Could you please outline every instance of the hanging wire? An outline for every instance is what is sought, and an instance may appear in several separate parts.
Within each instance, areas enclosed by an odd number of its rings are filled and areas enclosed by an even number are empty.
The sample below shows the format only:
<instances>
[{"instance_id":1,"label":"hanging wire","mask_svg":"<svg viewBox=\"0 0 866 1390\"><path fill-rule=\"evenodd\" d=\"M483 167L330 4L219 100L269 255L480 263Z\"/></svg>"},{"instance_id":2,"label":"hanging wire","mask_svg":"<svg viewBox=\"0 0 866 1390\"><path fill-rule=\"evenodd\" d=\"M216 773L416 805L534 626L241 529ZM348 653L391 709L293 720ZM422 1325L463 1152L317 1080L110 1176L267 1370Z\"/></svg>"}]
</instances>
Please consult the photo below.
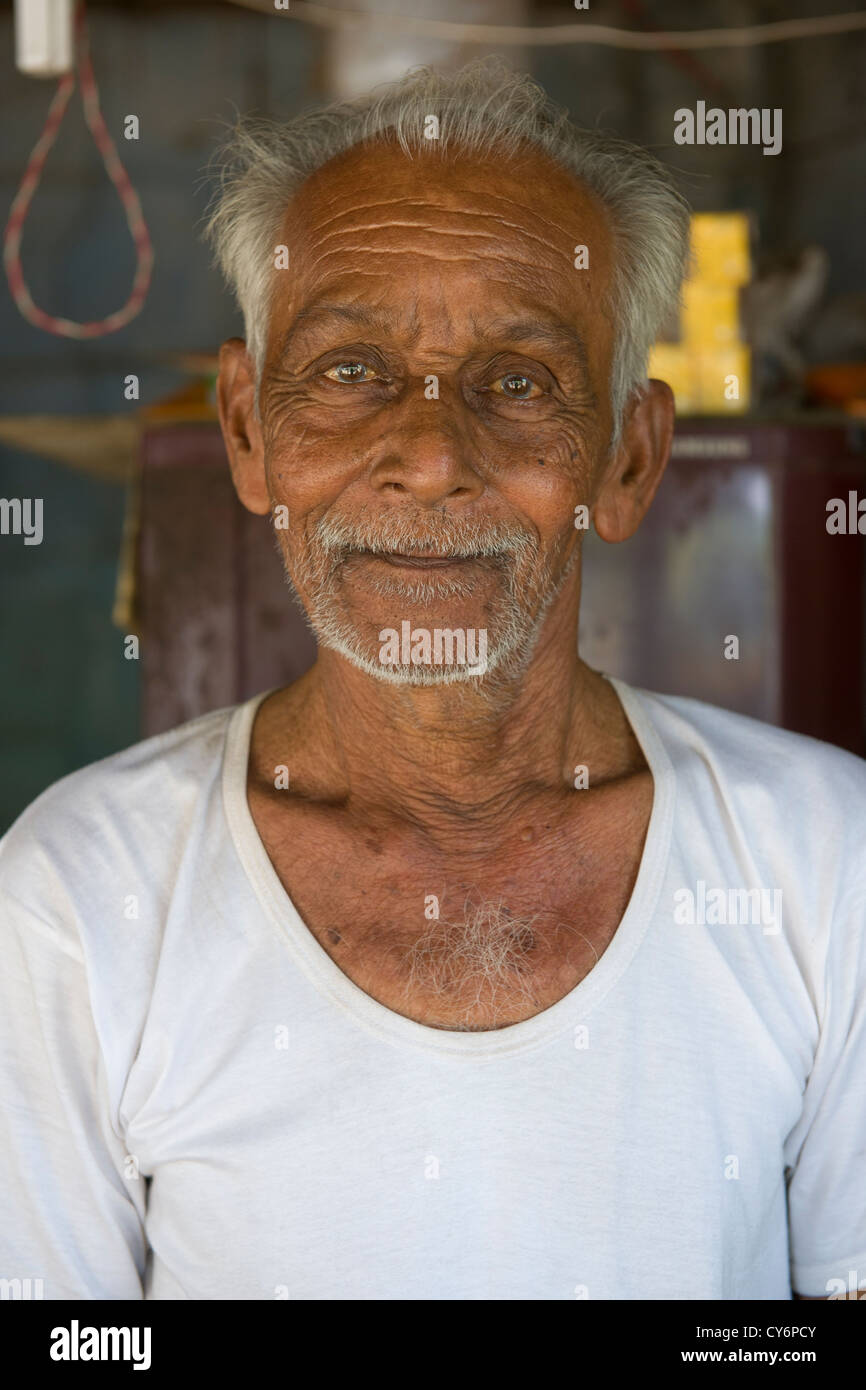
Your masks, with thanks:
<instances>
[{"instance_id":1,"label":"hanging wire","mask_svg":"<svg viewBox=\"0 0 866 1390\"><path fill-rule=\"evenodd\" d=\"M136 250L137 266L130 297L122 308L101 320L84 323L50 315L35 304L25 281L21 264L20 251L23 227L49 152L54 144L76 81L75 73L64 74L60 79L41 134L32 152L13 203L4 236L3 257L10 290L17 307L26 319L40 329L59 336L77 339L90 339L110 334L123 326L139 313L145 301L150 282L153 262L152 245L139 200L109 134L100 108L98 88L90 59L84 0L78 0L75 13L76 65L85 120L100 153L107 173L118 192Z\"/></svg>"},{"instance_id":2,"label":"hanging wire","mask_svg":"<svg viewBox=\"0 0 866 1390\"><path fill-rule=\"evenodd\" d=\"M807 39L866 30L866 12L856 12L798 20L792 19L740 27L693 30L648 32L587 23L577 14L571 24L545 26L524 26L472 24L397 14L340 10L308 0L289 0L289 9L276 11L272 0L230 0L234 4L273 16L277 14L326 28L354 30L386 30L392 33L411 34L458 43L527 46L586 44L644 51L748 47L799 39Z\"/></svg>"}]
</instances>

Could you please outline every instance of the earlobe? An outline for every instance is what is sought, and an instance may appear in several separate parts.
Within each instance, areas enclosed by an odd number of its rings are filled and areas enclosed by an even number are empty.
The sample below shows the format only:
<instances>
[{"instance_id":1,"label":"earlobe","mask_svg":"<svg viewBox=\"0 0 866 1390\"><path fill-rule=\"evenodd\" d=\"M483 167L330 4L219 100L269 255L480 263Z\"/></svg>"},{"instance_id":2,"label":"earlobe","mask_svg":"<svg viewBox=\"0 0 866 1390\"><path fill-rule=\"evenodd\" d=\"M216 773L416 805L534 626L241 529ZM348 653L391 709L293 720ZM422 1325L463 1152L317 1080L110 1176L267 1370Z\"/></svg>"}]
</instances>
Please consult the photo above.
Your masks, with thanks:
<instances>
[{"instance_id":1,"label":"earlobe","mask_svg":"<svg viewBox=\"0 0 866 1390\"><path fill-rule=\"evenodd\" d=\"M666 466L672 440L675 411L673 393L666 383L651 379L640 396L633 400L624 425L620 443L613 457L606 466L593 513L594 528L603 540L614 543L628 539L638 528L654 496Z\"/></svg>"},{"instance_id":2,"label":"earlobe","mask_svg":"<svg viewBox=\"0 0 866 1390\"><path fill-rule=\"evenodd\" d=\"M256 514L267 514L271 505L267 488L261 427L255 413L255 380L254 367L243 340L234 337L222 344L219 356L219 368L216 391L220 424L236 491L243 505Z\"/></svg>"}]
</instances>

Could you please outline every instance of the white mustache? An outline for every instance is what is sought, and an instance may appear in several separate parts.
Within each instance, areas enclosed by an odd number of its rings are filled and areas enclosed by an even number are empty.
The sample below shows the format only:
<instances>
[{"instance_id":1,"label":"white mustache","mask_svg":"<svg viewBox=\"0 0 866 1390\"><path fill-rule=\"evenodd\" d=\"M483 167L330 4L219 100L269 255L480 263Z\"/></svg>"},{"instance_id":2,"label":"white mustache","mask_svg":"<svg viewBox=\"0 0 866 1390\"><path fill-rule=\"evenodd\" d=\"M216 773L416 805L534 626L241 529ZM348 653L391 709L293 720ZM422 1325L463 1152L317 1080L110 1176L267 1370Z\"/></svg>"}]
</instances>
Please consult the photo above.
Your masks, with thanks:
<instances>
[{"instance_id":1,"label":"white mustache","mask_svg":"<svg viewBox=\"0 0 866 1390\"><path fill-rule=\"evenodd\" d=\"M372 522L361 519L349 521L338 518L323 518L316 526L317 541L327 555L354 552L410 555L424 553L443 558L465 559L517 555L538 547L533 534L499 523L456 523L448 517L440 516L435 531L429 529L429 522L407 517Z\"/></svg>"}]
</instances>

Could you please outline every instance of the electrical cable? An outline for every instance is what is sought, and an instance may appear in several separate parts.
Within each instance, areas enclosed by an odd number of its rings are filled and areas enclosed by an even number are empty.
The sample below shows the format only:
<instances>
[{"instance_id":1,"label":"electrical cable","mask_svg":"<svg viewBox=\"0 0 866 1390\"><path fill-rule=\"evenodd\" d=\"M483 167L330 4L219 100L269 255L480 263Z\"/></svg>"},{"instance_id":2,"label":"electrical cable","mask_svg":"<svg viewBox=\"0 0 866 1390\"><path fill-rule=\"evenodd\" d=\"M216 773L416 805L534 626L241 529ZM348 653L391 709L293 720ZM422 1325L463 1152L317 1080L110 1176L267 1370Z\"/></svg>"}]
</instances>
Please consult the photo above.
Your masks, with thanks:
<instances>
[{"instance_id":1,"label":"electrical cable","mask_svg":"<svg viewBox=\"0 0 866 1390\"><path fill-rule=\"evenodd\" d=\"M289 0L289 7L278 13L325 28L363 30L385 29L393 33L406 33L459 43L477 43L494 45L539 46L571 44L591 44L645 51L747 47L798 39L813 38L866 30L866 13L854 12L811 19L775 21L751 26L697 30L647 32L586 23L578 16L569 25L519 26L472 24L397 14L341 10L304 0ZM276 14L273 0L230 0L235 4L272 16Z\"/></svg>"}]
</instances>

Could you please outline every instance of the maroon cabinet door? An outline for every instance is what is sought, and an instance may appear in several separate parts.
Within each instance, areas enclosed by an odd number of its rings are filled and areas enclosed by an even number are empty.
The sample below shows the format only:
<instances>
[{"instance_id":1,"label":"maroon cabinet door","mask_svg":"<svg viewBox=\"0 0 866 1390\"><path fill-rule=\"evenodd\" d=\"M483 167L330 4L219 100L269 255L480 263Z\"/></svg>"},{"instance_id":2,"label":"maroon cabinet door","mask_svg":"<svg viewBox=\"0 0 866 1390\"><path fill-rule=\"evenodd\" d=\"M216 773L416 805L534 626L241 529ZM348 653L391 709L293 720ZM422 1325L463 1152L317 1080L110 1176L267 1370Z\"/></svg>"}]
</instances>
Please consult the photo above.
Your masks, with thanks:
<instances>
[{"instance_id":1,"label":"maroon cabinet door","mask_svg":"<svg viewBox=\"0 0 866 1390\"><path fill-rule=\"evenodd\" d=\"M165 427L146 432L142 438L140 523L138 557L138 605L141 633L143 735L167 730L200 714L238 702L259 691L291 682L306 671L315 661L316 644L285 577L269 518L251 514L237 501L218 425L204 424Z\"/></svg>"}]
</instances>

